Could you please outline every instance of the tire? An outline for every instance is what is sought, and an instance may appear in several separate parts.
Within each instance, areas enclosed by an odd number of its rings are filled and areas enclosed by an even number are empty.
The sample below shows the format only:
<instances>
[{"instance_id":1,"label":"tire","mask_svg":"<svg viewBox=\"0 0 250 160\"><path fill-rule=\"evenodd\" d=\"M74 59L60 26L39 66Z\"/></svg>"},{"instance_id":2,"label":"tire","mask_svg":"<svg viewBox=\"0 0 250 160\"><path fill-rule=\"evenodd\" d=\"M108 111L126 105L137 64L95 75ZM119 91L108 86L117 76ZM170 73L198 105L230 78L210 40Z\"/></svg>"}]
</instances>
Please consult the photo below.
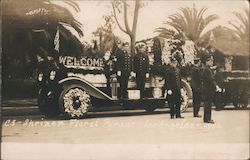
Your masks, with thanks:
<instances>
[{"instance_id":1,"label":"tire","mask_svg":"<svg viewBox=\"0 0 250 160\"><path fill-rule=\"evenodd\" d=\"M64 114L65 117L70 119L75 118L83 118L86 116L89 109L90 103L90 96L84 89L84 88L79 85L75 84L71 84L73 85L68 85L64 86L62 91L59 97L59 107L60 111Z\"/></svg>"},{"instance_id":2,"label":"tire","mask_svg":"<svg viewBox=\"0 0 250 160\"><path fill-rule=\"evenodd\" d=\"M59 115L58 98L56 97L48 97L46 92L44 92L41 90L40 89L38 96L38 106L41 113L42 114L49 118L53 118L58 116Z\"/></svg>"},{"instance_id":3,"label":"tire","mask_svg":"<svg viewBox=\"0 0 250 160\"><path fill-rule=\"evenodd\" d=\"M242 109L247 107L247 105L243 103L237 102L234 101L233 104L236 109Z\"/></svg>"},{"instance_id":4,"label":"tire","mask_svg":"<svg viewBox=\"0 0 250 160\"><path fill-rule=\"evenodd\" d=\"M241 98L239 97L233 101L233 104L235 108L239 109L243 109L247 108L248 104L248 97L243 97Z\"/></svg>"}]
</instances>

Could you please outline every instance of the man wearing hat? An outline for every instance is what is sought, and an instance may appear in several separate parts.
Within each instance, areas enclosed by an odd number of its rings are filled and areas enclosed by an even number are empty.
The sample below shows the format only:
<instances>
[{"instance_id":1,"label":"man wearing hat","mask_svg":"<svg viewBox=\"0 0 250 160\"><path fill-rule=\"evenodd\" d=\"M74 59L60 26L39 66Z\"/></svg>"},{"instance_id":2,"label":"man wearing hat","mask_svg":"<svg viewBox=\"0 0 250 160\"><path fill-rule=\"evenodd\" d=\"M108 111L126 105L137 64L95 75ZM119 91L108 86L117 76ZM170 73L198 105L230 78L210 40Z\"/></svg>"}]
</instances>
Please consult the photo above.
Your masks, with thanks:
<instances>
[{"instance_id":1,"label":"man wearing hat","mask_svg":"<svg viewBox=\"0 0 250 160\"><path fill-rule=\"evenodd\" d=\"M199 112L202 99L202 75L201 62L199 58L195 58L194 61L194 63L192 67L191 76L191 85L193 96L193 116L196 117L200 117L202 116L198 114Z\"/></svg>"},{"instance_id":2,"label":"man wearing hat","mask_svg":"<svg viewBox=\"0 0 250 160\"><path fill-rule=\"evenodd\" d=\"M117 70L118 80L120 84L120 91L119 98L127 98L127 92L128 82L131 70L132 70L132 60L129 54L129 43L127 42L122 44L122 50L121 54L117 55Z\"/></svg>"},{"instance_id":3,"label":"man wearing hat","mask_svg":"<svg viewBox=\"0 0 250 160\"><path fill-rule=\"evenodd\" d=\"M136 44L136 49L137 53L134 57L134 71L136 75L136 81L137 89L141 90L140 91L141 97L144 97L145 95L144 91L145 89L145 82L147 77L148 79L149 75L149 58L147 52L147 47L145 42L140 42Z\"/></svg>"},{"instance_id":4,"label":"man wearing hat","mask_svg":"<svg viewBox=\"0 0 250 160\"><path fill-rule=\"evenodd\" d=\"M213 58L210 54L206 53L203 53L201 57L201 61L203 65L203 74L202 78L203 88L204 104L204 117L203 119L205 123L214 123L214 122L211 118L211 111L213 99L216 91L220 89L217 85L214 78L213 73L210 67L214 66L213 65Z\"/></svg>"},{"instance_id":5,"label":"man wearing hat","mask_svg":"<svg viewBox=\"0 0 250 160\"><path fill-rule=\"evenodd\" d=\"M169 67L167 68L164 77L165 75L165 82L164 86L166 99L168 102L170 109L170 111L171 119L175 118L173 117L180 118L185 118L181 116L180 108L181 102L181 77L179 68L177 67L178 63L175 57L174 57L170 59L172 61Z\"/></svg>"}]
</instances>

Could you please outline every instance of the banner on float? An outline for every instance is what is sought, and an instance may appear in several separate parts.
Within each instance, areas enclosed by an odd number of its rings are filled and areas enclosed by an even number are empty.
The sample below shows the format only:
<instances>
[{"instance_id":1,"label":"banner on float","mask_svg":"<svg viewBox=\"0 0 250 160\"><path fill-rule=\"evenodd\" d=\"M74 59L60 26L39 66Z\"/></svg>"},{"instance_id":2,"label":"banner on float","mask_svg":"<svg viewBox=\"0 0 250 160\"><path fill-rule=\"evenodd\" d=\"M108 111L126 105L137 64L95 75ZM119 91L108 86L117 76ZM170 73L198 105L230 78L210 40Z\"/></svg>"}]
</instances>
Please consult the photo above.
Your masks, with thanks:
<instances>
[{"instance_id":1,"label":"banner on float","mask_svg":"<svg viewBox=\"0 0 250 160\"><path fill-rule=\"evenodd\" d=\"M60 56L59 58L59 62L68 68L77 68L95 70L93 69L102 70L103 70L104 65L103 60L103 58L94 58L86 57L82 57L76 58L78 57L64 56Z\"/></svg>"}]
</instances>

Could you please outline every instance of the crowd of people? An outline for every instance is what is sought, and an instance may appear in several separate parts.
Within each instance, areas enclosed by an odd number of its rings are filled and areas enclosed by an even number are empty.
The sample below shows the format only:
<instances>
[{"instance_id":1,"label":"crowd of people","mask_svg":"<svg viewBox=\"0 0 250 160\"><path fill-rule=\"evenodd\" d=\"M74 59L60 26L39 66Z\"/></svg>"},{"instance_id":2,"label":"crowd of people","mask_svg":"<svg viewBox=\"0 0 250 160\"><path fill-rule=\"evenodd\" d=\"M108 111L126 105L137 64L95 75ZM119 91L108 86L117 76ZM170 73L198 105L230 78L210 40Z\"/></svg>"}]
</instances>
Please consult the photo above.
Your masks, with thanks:
<instances>
[{"instance_id":1,"label":"crowd of people","mask_svg":"<svg viewBox=\"0 0 250 160\"><path fill-rule=\"evenodd\" d=\"M135 77L136 81L136 86L139 91L140 89L141 98L145 97L145 82L149 75L150 70L149 63L149 59L147 51L147 44L144 42L140 42L136 43L135 52L137 52L133 54L129 53L130 51L129 43L125 42L126 43L117 43L117 46L110 57L105 59L106 63L106 69L110 71L108 73L106 78L110 78L110 73L117 75L120 86L118 97L119 99L123 98L128 98L128 92L127 94L129 76ZM206 123L215 123L212 119L211 112L212 103L214 102L214 97L215 95L219 97L220 95L219 93L225 92L225 89L223 87L222 78L220 74L220 67L218 67L215 75L212 69L213 63L213 56L207 52L200 53L200 56L195 58L194 62L191 66L191 86L193 94L193 117L202 117L199 113L202 100L204 103L204 110L203 121ZM182 99L181 93L183 92L181 80L182 75L181 70L181 65L177 62L179 62L178 55L174 49L171 52L175 53L171 55L171 63L162 65L164 71L163 77L165 80L164 89L165 93L164 95L169 104L170 110L170 119L179 118L185 118L181 114L180 108ZM110 61L115 61L116 69L111 72L112 68ZM219 98L217 104L221 103ZM132 58L131 55L135 55Z\"/></svg>"}]
</instances>

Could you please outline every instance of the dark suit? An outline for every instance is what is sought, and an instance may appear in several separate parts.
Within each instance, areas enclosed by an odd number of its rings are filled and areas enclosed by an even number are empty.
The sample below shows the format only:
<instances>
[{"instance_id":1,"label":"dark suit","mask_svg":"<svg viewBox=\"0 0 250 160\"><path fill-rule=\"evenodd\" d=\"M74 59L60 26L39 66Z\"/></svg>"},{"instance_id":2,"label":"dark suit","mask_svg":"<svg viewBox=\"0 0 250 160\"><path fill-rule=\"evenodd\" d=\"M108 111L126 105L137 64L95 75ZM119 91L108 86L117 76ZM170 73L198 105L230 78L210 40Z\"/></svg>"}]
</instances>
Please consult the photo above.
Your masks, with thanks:
<instances>
[{"instance_id":1,"label":"dark suit","mask_svg":"<svg viewBox=\"0 0 250 160\"><path fill-rule=\"evenodd\" d=\"M164 90L168 91L171 90L172 92L172 94L167 94L166 99L168 102L170 109L170 111L171 117L177 116L175 117L177 118L181 117L180 109L181 101L181 79L180 70L177 68L171 67L173 66L168 66L166 70L165 77L165 79Z\"/></svg>"},{"instance_id":2,"label":"dark suit","mask_svg":"<svg viewBox=\"0 0 250 160\"><path fill-rule=\"evenodd\" d=\"M199 112L202 99L202 69L196 66L194 66L192 67L191 78L191 84L193 95L193 112L194 116L198 116L198 114Z\"/></svg>"},{"instance_id":3,"label":"dark suit","mask_svg":"<svg viewBox=\"0 0 250 160\"><path fill-rule=\"evenodd\" d=\"M119 57L122 57L123 55L124 54L122 49L118 48L114 51L116 51L113 61L114 61L114 69L115 67L114 71L117 72L119 67L121 67L117 64L119 63L117 62Z\"/></svg>"},{"instance_id":4,"label":"dark suit","mask_svg":"<svg viewBox=\"0 0 250 160\"><path fill-rule=\"evenodd\" d=\"M216 92L215 94L214 101L216 108L216 110L220 110L223 109L224 97L225 93L222 91L220 92ZM215 80L217 84L220 88L225 90L224 77L223 72L217 71L216 70L215 79Z\"/></svg>"},{"instance_id":5,"label":"dark suit","mask_svg":"<svg viewBox=\"0 0 250 160\"><path fill-rule=\"evenodd\" d=\"M121 75L122 76L118 77L118 80L120 84L120 91L119 98L121 98L121 96L124 98L128 97L127 96L128 81L130 74L130 73L132 69L132 59L129 54L125 51L122 52L124 53L117 55L117 71L121 71Z\"/></svg>"},{"instance_id":6,"label":"dark suit","mask_svg":"<svg viewBox=\"0 0 250 160\"><path fill-rule=\"evenodd\" d=\"M134 57L134 70L136 74L136 79L137 89L139 89L141 94L141 97L144 97L145 84L146 80L146 73L149 73L149 58L147 54L145 53L137 53Z\"/></svg>"},{"instance_id":7,"label":"dark suit","mask_svg":"<svg viewBox=\"0 0 250 160\"><path fill-rule=\"evenodd\" d=\"M203 70L203 89L204 103L204 122L212 121L211 120L211 109L214 96L216 87L216 85L212 71L209 67L204 67Z\"/></svg>"},{"instance_id":8,"label":"dark suit","mask_svg":"<svg viewBox=\"0 0 250 160\"><path fill-rule=\"evenodd\" d=\"M105 60L104 58L103 62L104 60L104 73L106 77L107 81L107 86L108 92L111 92L110 79L111 81L110 75L113 74L113 65L112 67L113 63L111 59Z\"/></svg>"}]
</instances>

